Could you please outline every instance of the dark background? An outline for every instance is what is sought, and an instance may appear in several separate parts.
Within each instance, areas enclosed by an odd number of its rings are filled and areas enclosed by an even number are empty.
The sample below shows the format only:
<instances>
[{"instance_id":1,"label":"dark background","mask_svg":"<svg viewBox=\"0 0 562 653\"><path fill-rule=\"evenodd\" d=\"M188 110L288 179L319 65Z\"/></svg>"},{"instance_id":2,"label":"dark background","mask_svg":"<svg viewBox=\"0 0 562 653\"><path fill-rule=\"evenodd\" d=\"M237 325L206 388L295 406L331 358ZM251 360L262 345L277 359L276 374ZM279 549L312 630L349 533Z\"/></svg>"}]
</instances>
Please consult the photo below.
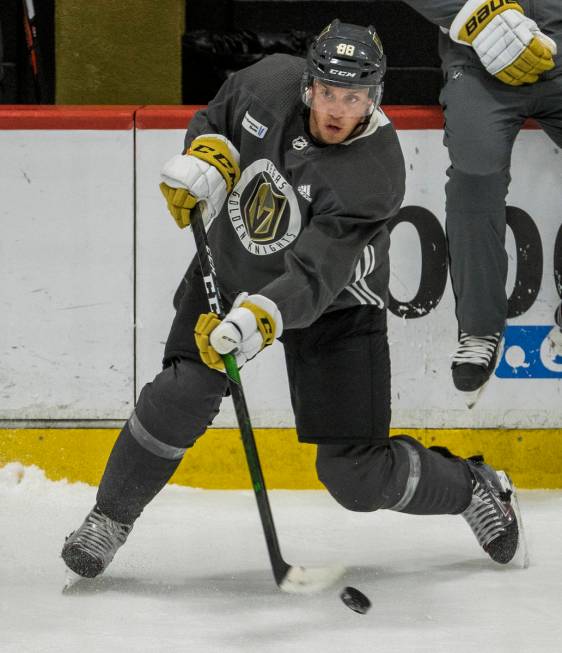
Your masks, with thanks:
<instances>
[{"instance_id":1,"label":"dark background","mask_svg":"<svg viewBox=\"0 0 562 653\"><path fill-rule=\"evenodd\" d=\"M440 62L437 49L438 28L406 5L396 0L335 1L323 0L271 0L267 1L223 0L196 2L186 2L186 32L183 38L182 60L183 100L186 104L206 103L214 94L226 76L226 71L240 68L260 58L259 45L265 45L268 51L281 51L303 55L312 36L316 34L336 16L343 21L366 25L373 24L380 36L388 59L388 70L385 80L384 104L437 104L441 81Z\"/></svg>"},{"instance_id":2,"label":"dark background","mask_svg":"<svg viewBox=\"0 0 562 653\"><path fill-rule=\"evenodd\" d=\"M388 60L388 70L385 80L384 104L437 104L441 78L437 48L438 29L399 0L257 0L185 0L185 31L182 39L181 62L182 72L181 96L184 104L207 104L229 73L252 63L271 52L286 52L303 56L312 37L334 18L365 25L373 24L380 35ZM35 0L39 73L37 77L33 75L25 37L22 0L0 0L0 103L43 104L54 103L56 75L55 44L55 0ZM59 57L72 57L75 53L58 52ZM131 70L131 75L142 75L142 71ZM142 10L143 0L139 0L138 11Z\"/></svg>"},{"instance_id":3,"label":"dark background","mask_svg":"<svg viewBox=\"0 0 562 653\"><path fill-rule=\"evenodd\" d=\"M38 39L38 79L34 79L29 59L25 37L23 4L22 0L0 0L0 103L32 103L53 103L55 87L54 14L55 0L36 0L36 23Z\"/></svg>"}]
</instances>

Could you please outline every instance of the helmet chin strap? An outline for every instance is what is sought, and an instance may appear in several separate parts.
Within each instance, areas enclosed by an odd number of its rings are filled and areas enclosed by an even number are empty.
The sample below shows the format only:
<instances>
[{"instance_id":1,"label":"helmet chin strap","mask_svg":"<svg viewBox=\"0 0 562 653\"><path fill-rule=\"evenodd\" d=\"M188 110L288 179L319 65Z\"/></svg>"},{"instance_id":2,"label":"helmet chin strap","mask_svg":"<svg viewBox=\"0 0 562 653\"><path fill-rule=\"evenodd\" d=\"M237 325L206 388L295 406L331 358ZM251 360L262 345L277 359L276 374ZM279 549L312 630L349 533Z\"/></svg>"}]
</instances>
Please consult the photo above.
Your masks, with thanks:
<instances>
[{"instance_id":1,"label":"helmet chin strap","mask_svg":"<svg viewBox=\"0 0 562 653\"><path fill-rule=\"evenodd\" d=\"M346 140L349 140L358 136L362 134L367 128L371 120L372 115L375 109L374 104L371 104L369 111L365 115L361 121L359 122Z\"/></svg>"}]
</instances>

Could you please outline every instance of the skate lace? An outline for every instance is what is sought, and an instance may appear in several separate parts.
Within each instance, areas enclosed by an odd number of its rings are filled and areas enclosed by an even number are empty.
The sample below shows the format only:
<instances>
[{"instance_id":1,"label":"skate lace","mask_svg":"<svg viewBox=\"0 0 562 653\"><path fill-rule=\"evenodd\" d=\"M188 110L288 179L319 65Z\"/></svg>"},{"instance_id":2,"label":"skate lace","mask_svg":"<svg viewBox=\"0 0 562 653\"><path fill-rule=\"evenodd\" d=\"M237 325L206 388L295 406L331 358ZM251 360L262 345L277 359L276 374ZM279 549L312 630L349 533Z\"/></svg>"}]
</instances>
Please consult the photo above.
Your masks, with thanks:
<instances>
[{"instance_id":1,"label":"skate lace","mask_svg":"<svg viewBox=\"0 0 562 653\"><path fill-rule=\"evenodd\" d=\"M94 510L88 516L83 525L72 538L74 546L79 546L90 554L94 554L104 559L108 555L112 555L126 540L132 526L119 523Z\"/></svg>"},{"instance_id":2,"label":"skate lace","mask_svg":"<svg viewBox=\"0 0 562 653\"><path fill-rule=\"evenodd\" d=\"M453 356L452 361L455 364L462 364L466 363L488 367L497 348L501 334L498 332L489 336L472 336L462 331L459 338L459 344L457 350Z\"/></svg>"},{"instance_id":3,"label":"skate lace","mask_svg":"<svg viewBox=\"0 0 562 653\"><path fill-rule=\"evenodd\" d=\"M502 508L501 504L510 502L511 491L499 492L497 500L490 490L482 486L478 480L473 490L473 497L470 505L462 514L474 533L480 545L485 548L494 540L506 532L506 526L510 521L509 516Z\"/></svg>"}]
</instances>

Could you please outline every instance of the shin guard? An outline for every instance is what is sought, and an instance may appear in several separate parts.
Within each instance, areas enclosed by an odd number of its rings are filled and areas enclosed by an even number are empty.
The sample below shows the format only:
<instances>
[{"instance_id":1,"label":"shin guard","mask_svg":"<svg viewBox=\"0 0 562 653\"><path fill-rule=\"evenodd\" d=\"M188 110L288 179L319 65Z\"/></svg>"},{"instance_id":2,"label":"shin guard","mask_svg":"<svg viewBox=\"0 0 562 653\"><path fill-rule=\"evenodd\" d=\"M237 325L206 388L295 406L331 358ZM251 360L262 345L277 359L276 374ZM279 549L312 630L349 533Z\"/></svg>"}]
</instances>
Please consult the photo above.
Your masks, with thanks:
<instances>
[{"instance_id":1,"label":"shin guard","mask_svg":"<svg viewBox=\"0 0 562 653\"><path fill-rule=\"evenodd\" d=\"M166 484L181 461L184 450L177 449L174 457L163 457L152 452L140 445L137 438L133 437L130 425L135 416L134 414L121 431L111 453L97 493L97 505L102 512L113 520L126 524L132 524L141 513L144 508Z\"/></svg>"},{"instance_id":2,"label":"shin guard","mask_svg":"<svg viewBox=\"0 0 562 653\"><path fill-rule=\"evenodd\" d=\"M462 459L454 456L444 448L437 447L428 449L412 437L405 435L390 438L391 446L402 448L402 458L407 457L409 471L400 498L390 509L401 512L420 515L439 514L457 514L463 512L470 503L472 495L472 478L466 462Z\"/></svg>"}]
</instances>

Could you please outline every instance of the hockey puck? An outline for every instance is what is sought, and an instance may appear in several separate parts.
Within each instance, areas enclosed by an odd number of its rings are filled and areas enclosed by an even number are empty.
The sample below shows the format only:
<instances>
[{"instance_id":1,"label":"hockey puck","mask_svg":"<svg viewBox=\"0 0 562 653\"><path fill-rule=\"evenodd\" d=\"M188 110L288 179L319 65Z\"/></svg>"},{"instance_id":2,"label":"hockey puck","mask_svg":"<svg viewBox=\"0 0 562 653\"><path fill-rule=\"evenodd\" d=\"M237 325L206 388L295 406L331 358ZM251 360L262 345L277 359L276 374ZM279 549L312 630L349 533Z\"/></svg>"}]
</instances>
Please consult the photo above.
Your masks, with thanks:
<instances>
[{"instance_id":1,"label":"hockey puck","mask_svg":"<svg viewBox=\"0 0 562 653\"><path fill-rule=\"evenodd\" d=\"M348 586L343 589L340 594L340 598L347 607L360 614L366 614L371 606L370 600L361 592L356 588Z\"/></svg>"}]
</instances>

